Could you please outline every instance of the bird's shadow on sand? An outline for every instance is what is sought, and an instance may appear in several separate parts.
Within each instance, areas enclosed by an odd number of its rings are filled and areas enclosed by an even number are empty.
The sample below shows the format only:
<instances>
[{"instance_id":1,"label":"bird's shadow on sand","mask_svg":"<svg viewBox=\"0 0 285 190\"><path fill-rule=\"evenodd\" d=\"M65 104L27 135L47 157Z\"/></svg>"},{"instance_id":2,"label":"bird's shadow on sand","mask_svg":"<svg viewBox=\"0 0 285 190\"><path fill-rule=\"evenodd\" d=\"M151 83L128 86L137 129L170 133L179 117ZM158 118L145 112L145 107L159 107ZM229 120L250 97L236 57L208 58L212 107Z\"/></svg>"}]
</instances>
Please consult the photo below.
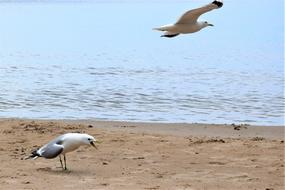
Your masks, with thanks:
<instances>
[{"instance_id":1,"label":"bird's shadow on sand","mask_svg":"<svg viewBox=\"0 0 285 190\"><path fill-rule=\"evenodd\" d=\"M35 169L39 172L42 172L48 174L56 175L60 175L60 176L64 175L75 176L73 175L79 176L77 175L84 176L90 176L92 174L93 176L92 172L87 169L86 170L76 169L70 169L64 170L61 168L60 167L56 168L44 167L45 168L41 168Z\"/></svg>"}]
</instances>

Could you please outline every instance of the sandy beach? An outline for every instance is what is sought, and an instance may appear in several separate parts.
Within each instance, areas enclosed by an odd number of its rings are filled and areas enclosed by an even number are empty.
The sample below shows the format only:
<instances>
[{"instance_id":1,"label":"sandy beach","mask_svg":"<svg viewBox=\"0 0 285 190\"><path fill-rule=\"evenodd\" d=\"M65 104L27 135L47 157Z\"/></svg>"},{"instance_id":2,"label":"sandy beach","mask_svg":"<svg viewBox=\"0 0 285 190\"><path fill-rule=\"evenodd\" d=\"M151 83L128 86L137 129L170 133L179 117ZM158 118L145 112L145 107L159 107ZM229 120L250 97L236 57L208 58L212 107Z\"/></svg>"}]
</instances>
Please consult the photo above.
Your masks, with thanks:
<instances>
[{"instance_id":1,"label":"sandy beach","mask_svg":"<svg viewBox=\"0 0 285 190\"><path fill-rule=\"evenodd\" d=\"M124 190L145 189L149 190L168 189L212 189L239 189L278 190L284 189L284 126L260 126L238 125L174 124L148 123L115 122L83 120L72 121L68 120L38 120L0 119L0 183L1 189L107 189ZM63 171L60 167L59 159L48 159L39 158L35 160L28 160L24 159L31 151L41 146L59 135L68 132L76 132L87 133L96 137L100 142L97 150L91 147L82 147L71 153L67 154L68 171Z\"/></svg>"}]
</instances>

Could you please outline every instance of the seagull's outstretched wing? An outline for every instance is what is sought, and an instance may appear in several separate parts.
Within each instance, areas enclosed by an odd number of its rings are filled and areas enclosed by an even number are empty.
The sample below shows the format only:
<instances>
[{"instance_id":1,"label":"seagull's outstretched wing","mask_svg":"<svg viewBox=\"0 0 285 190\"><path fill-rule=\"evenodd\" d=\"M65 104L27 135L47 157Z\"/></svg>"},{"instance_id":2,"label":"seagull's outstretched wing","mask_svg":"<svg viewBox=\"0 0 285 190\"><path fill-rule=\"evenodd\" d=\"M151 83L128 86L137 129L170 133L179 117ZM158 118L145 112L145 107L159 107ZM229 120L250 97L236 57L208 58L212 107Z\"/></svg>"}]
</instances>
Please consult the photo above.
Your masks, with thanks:
<instances>
[{"instance_id":1,"label":"seagull's outstretched wing","mask_svg":"<svg viewBox=\"0 0 285 190\"><path fill-rule=\"evenodd\" d=\"M188 24L195 23L200 15L201 15L214 9L217 9L223 6L223 1L221 0L216 0L211 3L199 8L188 11L182 15L176 23L177 24Z\"/></svg>"}]
</instances>

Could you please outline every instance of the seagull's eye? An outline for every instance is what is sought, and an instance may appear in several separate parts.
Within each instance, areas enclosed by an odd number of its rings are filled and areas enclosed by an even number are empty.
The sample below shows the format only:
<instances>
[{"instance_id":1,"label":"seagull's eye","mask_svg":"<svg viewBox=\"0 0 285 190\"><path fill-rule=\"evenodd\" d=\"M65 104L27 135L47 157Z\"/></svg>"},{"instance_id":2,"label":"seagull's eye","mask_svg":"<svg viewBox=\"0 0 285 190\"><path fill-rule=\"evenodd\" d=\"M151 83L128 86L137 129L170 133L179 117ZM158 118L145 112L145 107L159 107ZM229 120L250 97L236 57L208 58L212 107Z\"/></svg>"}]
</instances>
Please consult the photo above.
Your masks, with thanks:
<instances>
[{"instance_id":1,"label":"seagull's eye","mask_svg":"<svg viewBox=\"0 0 285 190\"><path fill-rule=\"evenodd\" d=\"M88 142L89 141L92 139L88 138Z\"/></svg>"}]
</instances>

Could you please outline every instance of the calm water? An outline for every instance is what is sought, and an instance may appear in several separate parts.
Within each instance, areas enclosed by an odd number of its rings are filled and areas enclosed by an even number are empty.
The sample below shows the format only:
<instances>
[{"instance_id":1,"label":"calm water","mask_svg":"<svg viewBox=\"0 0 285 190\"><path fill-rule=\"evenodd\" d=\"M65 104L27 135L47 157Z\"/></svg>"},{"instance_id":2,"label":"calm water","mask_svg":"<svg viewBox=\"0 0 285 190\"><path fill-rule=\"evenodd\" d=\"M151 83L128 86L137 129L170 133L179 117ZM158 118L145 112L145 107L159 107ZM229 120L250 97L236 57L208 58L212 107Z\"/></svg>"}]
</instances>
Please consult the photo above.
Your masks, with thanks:
<instances>
[{"instance_id":1,"label":"calm water","mask_svg":"<svg viewBox=\"0 0 285 190\"><path fill-rule=\"evenodd\" d=\"M221 30L218 26L215 30L204 31L193 37L182 37L171 40L159 39L159 33L151 31L151 28L171 19L159 15L156 21L151 15L161 6L157 3L140 5L127 3L123 5L114 3L76 4L15 4L0 4L0 23L2 28L0 42L0 117L92 119L174 122L233 123L242 123L276 125L284 125L284 97L283 90L284 86L282 45L269 41L265 44L257 43L259 48L255 48L255 44L244 45L238 40L229 44L226 40L218 40ZM111 11L118 16L112 27L108 25L114 17L103 17L107 10ZM138 14L136 19L127 20L130 12ZM168 11L175 5L170 3L161 7ZM150 15L145 16L144 6L149 9ZM186 2L177 5L182 9ZM141 19L143 26L134 20ZM132 31L127 29L127 25L131 26ZM217 13L212 17L218 17ZM275 51L276 46L280 50ZM210 39L211 35L216 36ZM148 28L145 32L144 27Z\"/></svg>"}]
</instances>

